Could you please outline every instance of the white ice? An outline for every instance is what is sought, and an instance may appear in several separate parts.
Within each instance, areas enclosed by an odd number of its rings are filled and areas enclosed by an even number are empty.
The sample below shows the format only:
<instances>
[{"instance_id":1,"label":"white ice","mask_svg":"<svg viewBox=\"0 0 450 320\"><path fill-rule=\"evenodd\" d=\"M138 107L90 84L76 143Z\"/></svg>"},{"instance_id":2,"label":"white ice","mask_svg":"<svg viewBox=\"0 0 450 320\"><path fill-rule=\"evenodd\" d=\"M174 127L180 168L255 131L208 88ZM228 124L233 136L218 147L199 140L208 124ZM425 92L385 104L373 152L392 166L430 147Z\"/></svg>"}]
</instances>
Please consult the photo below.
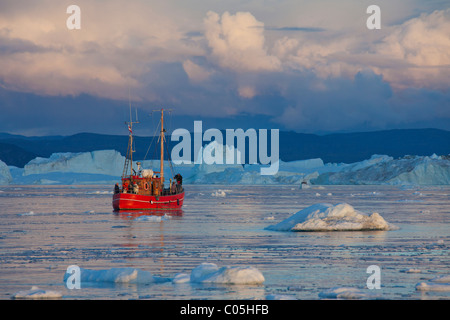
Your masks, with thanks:
<instances>
[{"instance_id":1,"label":"white ice","mask_svg":"<svg viewBox=\"0 0 450 320\"><path fill-rule=\"evenodd\" d=\"M436 277L426 282L421 282L416 285L416 290L419 291L427 291L446 292L450 292L450 275L442 275L437 277Z\"/></svg>"},{"instance_id":2,"label":"white ice","mask_svg":"<svg viewBox=\"0 0 450 320\"><path fill-rule=\"evenodd\" d=\"M231 266L219 267L213 263L203 263L192 270L190 277L190 282L199 283L233 284L260 284L265 281L264 277L258 269L248 266Z\"/></svg>"},{"instance_id":3,"label":"white ice","mask_svg":"<svg viewBox=\"0 0 450 320\"><path fill-rule=\"evenodd\" d=\"M20 291L16 293L11 297L14 299L51 299L60 298L62 297L62 293L57 291L46 290L40 289L40 288L36 286L31 286L33 287L29 290Z\"/></svg>"},{"instance_id":4,"label":"white ice","mask_svg":"<svg viewBox=\"0 0 450 320\"><path fill-rule=\"evenodd\" d=\"M157 283L171 281L174 283L204 283L227 284L239 284L243 285L254 284L260 284L265 281L264 277L258 269L250 266L229 266L219 267L215 264L211 263L203 263L193 269L190 274L184 273L177 274L172 278L165 278L153 275L148 271L135 268L114 268L102 270L96 270L80 268L80 279L81 283L103 282L118 283L131 283L142 284ZM64 276L64 283L72 275L66 272Z\"/></svg>"},{"instance_id":5,"label":"white ice","mask_svg":"<svg viewBox=\"0 0 450 320\"><path fill-rule=\"evenodd\" d=\"M114 268L102 270L94 270L90 269L80 268L80 279L81 283L86 282L100 282L123 283L132 283L145 284L152 283L170 281L167 279L156 276L153 276L150 272L143 270L135 268L127 267L129 268ZM64 282L66 282L71 274L66 272L64 276Z\"/></svg>"},{"instance_id":6,"label":"white ice","mask_svg":"<svg viewBox=\"0 0 450 320\"><path fill-rule=\"evenodd\" d=\"M11 183L13 179L9 169L7 165L2 161L0 159L0 185L7 185Z\"/></svg>"},{"instance_id":7,"label":"white ice","mask_svg":"<svg viewBox=\"0 0 450 320\"><path fill-rule=\"evenodd\" d=\"M349 287L335 287L330 289L320 292L318 296L322 299L375 299L379 296L368 289L361 289Z\"/></svg>"},{"instance_id":8,"label":"white ice","mask_svg":"<svg viewBox=\"0 0 450 320\"><path fill-rule=\"evenodd\" d=\"M301 210L277 224L266 227L267 230L282 231L347 231L370 230L391 230L396 227L388 223L376 212L369 215L354 209L351 205L344 203L335 205L324 203L319 203Z\"/></svg>"}]
</instances>

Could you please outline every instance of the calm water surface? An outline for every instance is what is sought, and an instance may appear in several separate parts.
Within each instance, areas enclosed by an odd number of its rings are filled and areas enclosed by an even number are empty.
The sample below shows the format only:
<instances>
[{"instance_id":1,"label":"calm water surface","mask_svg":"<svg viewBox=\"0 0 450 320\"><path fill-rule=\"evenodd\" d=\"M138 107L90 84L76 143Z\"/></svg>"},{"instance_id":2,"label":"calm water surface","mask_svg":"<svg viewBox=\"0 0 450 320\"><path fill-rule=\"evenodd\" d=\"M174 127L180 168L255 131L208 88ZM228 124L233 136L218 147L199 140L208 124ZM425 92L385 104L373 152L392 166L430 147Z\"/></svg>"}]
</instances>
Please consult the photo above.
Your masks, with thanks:
<instances>
[{"instance_id":1,"label":"calm water surface","mask_svg":"<svg viewBox=\"0 0 450 320\"><path fill-rule=\"evenodd\" d=\"M317 299L320 292L335 287L352 287L366 290L367 267L374 264L381 268L381 290L374 290L380 299L450 299L449 292L419 292L415 290L416 283L450 273L450 186L405 188L388 186L325 186L301 190L296 186L249 186L187 185L185 204L181 213L161 218L143 217L141 213L114 213L111 206L112 186L91 186L14 186L0 187L0 299L10 299L16 292L37 286L43 289L60 291L66 299L263 299L272 294L289 296L296 299ZM77 290L68 290L62 280L68 266L75 265L90 269L103 269L133 267L148 271L155 275L172 278L179 272L188 273L203 262L211 262L221 266L251 266L260 270L266 279L263 285L249 286L222 286L164 283L145 285L95 283ZM346 202L366 213L378 212L389 222L401 228L394 231L351 232L276 232L263 229L285 219L292 214L310 205L321 202L336 204ZM411 269L421 271L416 273L404 272Z\"/></svg>"}]
</instances>

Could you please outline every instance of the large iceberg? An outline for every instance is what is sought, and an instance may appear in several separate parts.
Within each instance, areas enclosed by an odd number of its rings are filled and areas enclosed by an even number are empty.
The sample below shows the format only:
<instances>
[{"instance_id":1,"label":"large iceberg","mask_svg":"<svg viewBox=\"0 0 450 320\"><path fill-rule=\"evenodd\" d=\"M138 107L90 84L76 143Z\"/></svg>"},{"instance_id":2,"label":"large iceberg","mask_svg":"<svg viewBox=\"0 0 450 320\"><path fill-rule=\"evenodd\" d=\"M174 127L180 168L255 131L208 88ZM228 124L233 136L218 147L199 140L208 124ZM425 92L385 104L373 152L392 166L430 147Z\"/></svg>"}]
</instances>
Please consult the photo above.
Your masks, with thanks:
<instances>
[{"instance_id":1,"label":"large iceberg","mask_svg":"<svg viewBox=\"0 0 450 320\"><path fill-rule=\"evenodd\" d=\"M386 222L379 214L375 212L370 215L366 214L354 209L351 205L344 203L335 205L323 203L319 203L308 207L299 211L285 220L275 225L272 225L266 228L267 230L282 231L353 231L376 230L392 230L397 228Z\"/></svg>"},{"instance_id":2,"label":"large iceberg","mask_svg":"<svg viewBox=\"0 0 450 320\"><path fill-rule=\"evenodd\" d=\"M9 169L7 165L2 161L0 159L0 185L7 185L12 182L13 179Z\"/></svg>"},{"instance_id":3,"label":"large iceberg","mask_svg":"<svg viewBox=\"0 0 450 320\"><path fill-rule=\"evenodd\" d=\"M261 175L261 168L268 166L257 164L249 164L227 163L227 158L230 154L236 158L237 151L227 146L220 148L215 140L200 150L198 163L184 163L173 165L173 174L180 173L183 177L184 183L193 184L281 185L281 184L309 186L313 184L320 185L353 185L358 184L375 185L379 184L398 185L450 185L450 156L407 156L397 159L384 155L374 155L369 159L351 164L339 163L341 164L325 163L319 158L286 162L279 159L279 171L273 175ZM111 183L116 180L122 175L125 158L118 152L114 150L99 150L99 151L76 153L56 153L47 158L37 158L29 162L23 169L12 167L8 167L0 160L0 184L70 184ZM143 169L159 170L160 160L141 160ZM223 164L214 163L216 152L223 155ZM169 171L169 163L165 161L165 167Z\"/></svg>"},{"instance_id":4,"label":"large iceberg","mask_svg":"<svg viewBox=\"0 0 450 320\"><path fill-rule=\"evenodd\" d=\"M422 185L446 185L450 184L450 161L448 157L441 157L434 155L430 157L416 156L408 156L398 159L383 155L373 155L369 160L347 165L341 165L341 170L330 172L323 172L316 178L310 181L315 184L332 185L367 184L368 185L378 184L401 185L407 184Z\"/></svg>"},{"instance_id":5,"label":"large iceberg","mask_svg":"<svg viewBox=\"0 0 450 320\"><path fill-rule=\"evenodd\" d=\"M88 173L95 174L102 174L116 176L120 176L123 170L123 166L125 159L120 153L114 150L100 150L100 151L73 153L57 153L53 154L48 158L43 158L39 157L32 160L29 163L25 165L23 175L25 176L35 174L44 174L54 172Z\"/></svg>"}]
</instances>

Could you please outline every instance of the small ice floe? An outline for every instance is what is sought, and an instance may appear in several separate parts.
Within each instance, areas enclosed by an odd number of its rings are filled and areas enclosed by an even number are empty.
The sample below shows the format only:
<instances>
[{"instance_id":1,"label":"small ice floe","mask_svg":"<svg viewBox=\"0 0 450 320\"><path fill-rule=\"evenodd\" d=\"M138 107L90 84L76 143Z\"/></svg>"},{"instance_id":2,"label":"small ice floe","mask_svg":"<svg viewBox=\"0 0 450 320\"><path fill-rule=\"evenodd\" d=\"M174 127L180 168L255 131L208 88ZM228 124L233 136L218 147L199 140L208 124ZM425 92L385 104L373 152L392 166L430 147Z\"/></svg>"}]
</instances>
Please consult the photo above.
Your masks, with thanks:
<instances>
[{"instance_id":1,"label":"small ice floe","mask_svg":"<svg viewBox=\"0 0 450 320\"><path fill-rule=\"evenodd\" d=\"M35 215L34 211L30 211L28 212L17 214L20 216L30 216Z\"/></svg>"},{"instance_id":2,"label":"small ice floe","mask_svg":"<svg viewBox=\"0 0 450 320\"><path fill-rule=\"evenodd\" d=\"M154 276L150 272L135 268L128 267L130 268L114 268L102 270L96 270L80 268L80 279L81 283L99 282L122 283L127 283L144 284L164 282L170 281L170 279ZM66 272L64 276L64 283L72 275Z\"/></svg>"},{"instance_id":3,"label":"small ice floe","mask_svg":"<svg viewBox=\"0 0 450 320\"><path fill-rule=\"evenodd\" d=\"M40 288L36 286L31 286L33 287L29 290L20 291L16 293L12 296L12 299L58 299L62 297L62 293L57 291L46 290L40 289Z\"/></svg>"},{"instance_id":4,"label":"small ice floe","mask_svg":"<svg viewBox=\"0 0 450 320\"><path fill-rule=\"evenodd\" d=\"M109 195L115 193L112 191L106 191L102 190L99 190L95 191L88 191L84 193L86 194L103 195Z\"/></svg>"},{"instance_id":5,"label":"small ice floe","mask_svg":"<svg viewBox=\"0 0 450 320\"><path fill-rule=\"evenodd\" d=\"M300 189L310 189L311 187L312 186L306 183L307 182L302 182L301 186L300 184Z\"/></svg>"},{"instance_id":6,"label":"small ice floe","mask_svg":"<svg viewBox=\"0 0 450 320\"><path fill-rule=\"evenodd\" d=\"M411 268L407 269L404 269L400 270L400 272L405 273L419 273L423 272L419 269Z\"/></svg>"},{"instance_id":7,"label":"small ice floe","mask_svg":"<svg viewBox=\"0 0 450 320\"><path fill-rule=\"evenodd\" d=\"M290 295L274 294L270 294L266 296L266 300L297 300L294 296Z\"/></svg>"},{"instance_id":8,"label":"small ice floe","mask_svg":"<svg viewBox=\"0 0 450 320\"><path fill-rule=\"evenodd\" d=\"M194 283L204 283L227 284L239 284L241 285L258 284L264 283L265 279L261 272L257 268L246 266L245 267L239 266L231 266L219 267L213 263L202 263L202 264L193 269L190 274L182 273L176 275L173 280L173 283L185 283L189 282Z\"/></svg>"},{"instance_id":9,"label":"small ice floe","mask_svg":"<svg viewBox=\"0 0 450 320\"><path fill-rule=\"evenodd\" d=\"M211 192L211 196L218 197L224 197L226 196L226 192L224 190L220 190L220 189L216 191L212 193Z\"/></svg>"},{"instance_id":10,"label":"small ice floe","mask_svg":"<svg viewBox=\"0 0 450 320\"><path fill-rule=\"evenodd\" d=\"M299 211L285 220L277 224L266 227L267 230L282 231L354 231L377 230L393 230L398 228L388 223L376 212L369 215L354 209L351 205L344 203L335 205L320 203L311 206Z\"/></svg>"},{"instance_id":11,"label":"small ice floe","mask_svg":"<svg viewBox=\"0 0 450 320\"><path fill-rule=\"evenodd\" d=\"M349 287L335 287L330 289L320 292L318 296L322 299L375 299L379 298L379 295L373 292L368 289L361 289Z\"/></svg>"},{"instance_id":12,"label":"small ice floe","mask_svg":"<svg viewBox=\"0 0 450 320\"><path fill-rule=\"evenodd\" d=\"M170 216L164 215L165 216L147 215L143 215L134 219L134 221L141 222L147 221L148 222L158 222L165 221L170 219Z\"/></svg>"},{"instance_id":13,"label":"small ice floe","mask_svg":"<svg viewBox=\"0 0 450 320\"><path fill-rule=\"evenodd\" d=\"M443 275L432 279L427 282L421 282L416 285L416 290L419 291L425 291L446 292L450 292L450 275Z\"/></svg>"}]
</instances>

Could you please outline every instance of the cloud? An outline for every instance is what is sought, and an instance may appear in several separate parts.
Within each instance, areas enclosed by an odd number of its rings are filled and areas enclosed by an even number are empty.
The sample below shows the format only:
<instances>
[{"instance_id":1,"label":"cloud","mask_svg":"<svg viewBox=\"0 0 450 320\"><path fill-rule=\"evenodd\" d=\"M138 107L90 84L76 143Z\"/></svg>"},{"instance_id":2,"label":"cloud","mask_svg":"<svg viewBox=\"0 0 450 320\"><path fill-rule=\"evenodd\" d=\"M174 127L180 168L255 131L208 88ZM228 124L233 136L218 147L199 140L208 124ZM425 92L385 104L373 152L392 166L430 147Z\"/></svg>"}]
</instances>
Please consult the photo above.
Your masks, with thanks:
<instances>
[{"instance_id":1,"label":"cloud","mask_svg":"<svg viewBox=\"0 0 450 320\"><path fill-rule=\"evenodd\" d=\"M323 81L313 74L306 76L297 75L297 82L286 81L286 87L285 96L291 104L274 117L274 121L290 129L297 130L301 128L305 131L338 131L350 128L382 128L392 124L398 120L389 103L393 95L390 85L379 76L369 70L357 73L352 79L340 78L329 78ZM316 81L321 81L322 87L317 88Z\"/></svg>"},{"instance_id":2,"label":"cloud","mask_svg":"<svg viewBox=\"0 0 450 320\"><path fill-rule=\"evenodd\" d=\"M205 36L212 51L212 55L221 67L227 68L237 72L256 71L275 71L280 69L280 61L274 56L269 55L265 46L264 32L263 23L259 21L249 12L237 12L234 16L228 12L223 13L221 18L217 13L210 11L204 21L205 27Z\"/></svg>"},{"instance_id":3,"label":"cloud","mask_svg":"<svg viewBox=\"0 0 450 320\"><path fill-rule=\"evenodd\" d=\"M149 3L140 0L127 2L119 1L76 1L81 9L81 30L67 30L66 20L69 16L66 12L67 3L43 0L37 5L33 2L26 6L19 2L7 1L2 6L6 11L0 13L0 56L0 83L8 89L47 95L77 95L85 93L97 96L127 101L129 89L139 93L132 97L138 99L146 86L138 80L150 71L153 63L180 61L190 56L203 54L202 49L182 40L185 33L181 26L174 23L175 13L161 3Z\"/></svg>"},{"instance_id":4,"label":"cloud","mask_svg":"<svg viewBox=\"0 0 450 320\"><path fill-rule=\"evenodd\" d=\"M370 69L379 74L395 88L402 89L410 87L447 90L450 73L450 38L448 30L450 30L450 8L422 14L418 17L409 19L401 24L388 27L374 40L370 30L356 34L346 34L336 35L332 38L326 36L315 39L310 37L290 38L285 36L275 42L273 52L282 62L284 69L311 70L321 78L334 77L342 77L351 78L361 70Z\"/></svg>"},{"instance_id":5,"label":"cloud","mask_svg":"<svg viewBox=\"0 0 450 320\"><path fill-rule=\"evenodd\" d=\"M421 14L419 17L411 19L398 26L393 27L390 35L386 36L380 44L376 45L375 50L375 54L388 58L393 61L400 62L398 68L384 68L373 65L384 74L385 78L396 86L403 88L410 87L426 87L447 90L450 77L450 9L445 10L437 10L429 14Z\"/></svg>"},{"instance_id":6,"label":"cloud","mask_svg":"<svg viewBox=\"0 0 450 320\"><path fill-rule=\"evenodd\" d=\"M383 128L437 121L444 125L450 123L448 85L450 60L450 10L441 2L420 2L409 0L406 4L384 0L379 0L382 11L382 30L366 29L366 3L348 4L351 2L287 0L275 3L270 7L254 2L231 1L208 3L207 8L203 1L173 3L169 2L138 0L126 2L120 0L102 1L78 0L82 15L82 30L70 31L66 28L66 8L70 3L50 0L32 1L25 6L21 1L4 0L0 4L0 85L4 90L31 93L30 101L45 104L46 100L35 96L60 97L58 103L64 104L64 98L69 99L69 106L79 110L95 109L95 98L103 98L102 113L107 109L108 101L128 106L129 95L146 112L162 105L174 109L176 114L188 117L227 120L248 117L264 119L279 127L303 131L323 131ZM16 120L33 108L32 103L26 108L9 106L9 113L17 112ZM77 108L76 98L85 95L92 99L86 109ZM53 115L49 108L42 108L42 114L50 119ZM40 122L49 126L52 120Z\"/></svg>"},{"instance_id":7,"label":"cloud","mask_svg":"<svg viewBox=\"0 0 450 320\"><path fill-rule=\"evenodd\" d=\"M242 86L244 87L239 87L238 91L240 96L248 99L253 98L256 94L255 88L254 88L250 86Z\"/></svg>"},{"instance_id":8,"label":"cloud","mask_svg":"<svg viewBox=\"0 0 450 320\"><path fill-rule=\"evenodd\" d=\"M200 66L188 59L188 60L184 61L183 64L183 68L187 74L189 78L190 79L194 82L202 82L208 79L213 72L206 69Z\"/></svg>"}]
</instances>

